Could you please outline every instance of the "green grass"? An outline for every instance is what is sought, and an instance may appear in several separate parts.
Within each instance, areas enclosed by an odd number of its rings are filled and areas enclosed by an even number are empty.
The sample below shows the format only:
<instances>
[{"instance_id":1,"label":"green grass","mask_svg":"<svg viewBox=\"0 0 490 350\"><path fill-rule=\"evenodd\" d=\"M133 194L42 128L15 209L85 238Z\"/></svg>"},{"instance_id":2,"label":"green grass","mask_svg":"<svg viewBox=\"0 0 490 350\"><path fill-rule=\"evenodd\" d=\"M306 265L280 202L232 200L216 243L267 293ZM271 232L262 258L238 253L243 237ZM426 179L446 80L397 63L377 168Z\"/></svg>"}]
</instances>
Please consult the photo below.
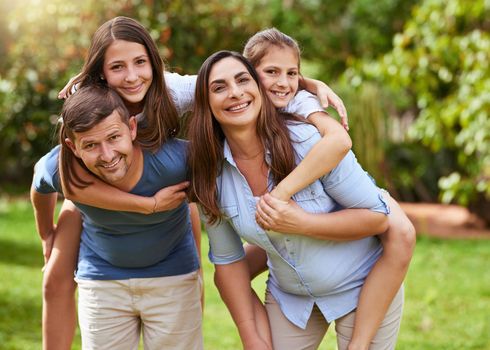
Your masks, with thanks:
<instances>
[{"instance_id":1,"label":"green grass","mask_svg":"<svg viewBox=\"0 0 490 350\"><path fill-rule=\"evenodd\" d=\"M490 349L490 241L441 240L424 237L419 237L415 254L406 283L406 299L403 319L397 349L406 350L449 349ZM29 202L20 200L11 202L0 199L0 348L6 350L41 349L41 268L43 262L40 243L34 228L33 216ZM240 343L233 323L212 282L212 265L204 258L206 297L204 324L205 349L213 350L240 350ZM336 349L334 334L331 330L319 349L326 350ZM259 295L263 294L265 275L254 282ZM207 255L207 241L204 235L203 256ZM72 349L80 349L79 334Z\"/></svg>"}]
</instances>

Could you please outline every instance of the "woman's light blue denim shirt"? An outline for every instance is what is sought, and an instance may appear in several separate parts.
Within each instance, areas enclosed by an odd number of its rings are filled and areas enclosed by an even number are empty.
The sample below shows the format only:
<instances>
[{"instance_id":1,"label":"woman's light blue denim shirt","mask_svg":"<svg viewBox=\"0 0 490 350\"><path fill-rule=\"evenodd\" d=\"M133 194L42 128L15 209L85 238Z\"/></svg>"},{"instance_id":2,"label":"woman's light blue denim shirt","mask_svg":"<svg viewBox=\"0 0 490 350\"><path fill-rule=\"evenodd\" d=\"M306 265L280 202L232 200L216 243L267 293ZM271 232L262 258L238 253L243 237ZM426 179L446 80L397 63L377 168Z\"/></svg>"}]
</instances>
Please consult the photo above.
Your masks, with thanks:
<instances>
[{"instance_id":1,"label":"woman's light blue denim shirt","mask_svg":"<svg viewBox=\"0 0 490 350\"><path fill-rule=\"evenodd\" d=\"M269 272L268 288L281 307L282 311L289 320L301 328L305 328L315 302L329 323L356 308L360 290L368 273L382 253L382 247L376 236L354 241L342 242L315 239L300 235L265 232L255 221L256 201L247 182L236 166L229 147L225 140L222 171L217 179L218 203L225 218L216 224L207 226L210 244L209 258L215 264L228 264L244 258L244 252L241 239L261 247L267 252ZM388 214L389 210L378 189L369 176L359 165L353 153L349 152L334 170L292 197L306 211L314 213L330 212L345 208L367 208L374 211ZM320 136L316 128L308 124L290 123L289 128L296 154L296 163L300 162L316 142L320 141ZM269 178L269 187L274 186Z\"/></svg>"}]
</instances>

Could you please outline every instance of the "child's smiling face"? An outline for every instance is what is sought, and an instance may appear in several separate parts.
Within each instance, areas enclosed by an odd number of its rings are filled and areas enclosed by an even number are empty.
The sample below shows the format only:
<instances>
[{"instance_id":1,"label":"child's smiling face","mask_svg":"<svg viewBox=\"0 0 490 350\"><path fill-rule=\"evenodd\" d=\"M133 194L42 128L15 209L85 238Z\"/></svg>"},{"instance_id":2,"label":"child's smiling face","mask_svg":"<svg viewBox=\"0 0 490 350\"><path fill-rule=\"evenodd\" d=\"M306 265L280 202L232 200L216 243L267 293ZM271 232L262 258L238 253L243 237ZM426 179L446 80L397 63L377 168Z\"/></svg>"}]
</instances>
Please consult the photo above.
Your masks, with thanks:
<instances>
[{"instance_id":1,"label":"child's smiling face","mask_svg":"<svg viewBox=\"0 0 490 350\"><path fill-rule=\"evenodd\" d=\"M297 92L299 83L299 64L297 55L292 48L286 47L274 46L269 47L266 54L260 61L256 69L259 75L261 81L269 97L276 108L284 108L290 102Z\"/></svg>"}]
</instances>

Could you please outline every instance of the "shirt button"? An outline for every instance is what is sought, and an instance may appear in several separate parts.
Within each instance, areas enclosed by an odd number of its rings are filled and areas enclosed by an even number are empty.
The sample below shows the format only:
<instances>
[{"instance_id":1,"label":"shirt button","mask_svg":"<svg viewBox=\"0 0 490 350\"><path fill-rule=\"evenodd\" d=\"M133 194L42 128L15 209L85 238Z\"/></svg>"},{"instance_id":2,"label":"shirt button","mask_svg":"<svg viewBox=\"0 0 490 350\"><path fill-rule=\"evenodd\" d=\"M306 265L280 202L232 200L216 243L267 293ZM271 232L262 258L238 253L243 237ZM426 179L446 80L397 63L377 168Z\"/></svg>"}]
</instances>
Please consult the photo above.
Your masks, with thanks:
<instances>
[{"instance_id":1,"label":"shirt button","mask_svg":"<svg viewBox=\"0 0 490 350\"><path fill-rule=\"evenodd\" d=\"M311 195L315 195L315 191L313 189L311 192Z\"/></svg>"}]
</instances>

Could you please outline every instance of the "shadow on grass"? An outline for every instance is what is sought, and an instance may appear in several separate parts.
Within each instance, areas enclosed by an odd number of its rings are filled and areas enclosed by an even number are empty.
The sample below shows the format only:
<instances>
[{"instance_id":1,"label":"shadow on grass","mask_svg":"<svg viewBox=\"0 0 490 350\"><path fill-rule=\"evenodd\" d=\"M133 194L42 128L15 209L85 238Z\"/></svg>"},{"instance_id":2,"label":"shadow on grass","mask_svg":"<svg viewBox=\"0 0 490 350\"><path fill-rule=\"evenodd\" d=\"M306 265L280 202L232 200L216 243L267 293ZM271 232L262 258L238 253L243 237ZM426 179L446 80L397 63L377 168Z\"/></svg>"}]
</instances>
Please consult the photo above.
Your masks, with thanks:
<instances>
[{"instance_id":1,"label":"shadow on grass","mask_svg":"<svg viewBox=\"0 0 490 350\"><path fill-rule=\"evenodd\" d=\"M35 302L29 299L21 299L8 293L6 294L0 293L0 344L2 349L33 349L38 348L41 341L41 301Z\"/></svg>"},{"instance_id":2,"label":"shadow on grass","mask_svg":"<svg viewBox=\"0 0 490 350\"><path fill-rule=\"evenodd\" d=\"M43 265L43 258L42 253L41 244L37 245L31 244L25 244L18 242L10 240L2 239L0 237L0 263L12 264L25 266L32 267L37 267L41 268Z\"/></svg>"}]
</instances>

